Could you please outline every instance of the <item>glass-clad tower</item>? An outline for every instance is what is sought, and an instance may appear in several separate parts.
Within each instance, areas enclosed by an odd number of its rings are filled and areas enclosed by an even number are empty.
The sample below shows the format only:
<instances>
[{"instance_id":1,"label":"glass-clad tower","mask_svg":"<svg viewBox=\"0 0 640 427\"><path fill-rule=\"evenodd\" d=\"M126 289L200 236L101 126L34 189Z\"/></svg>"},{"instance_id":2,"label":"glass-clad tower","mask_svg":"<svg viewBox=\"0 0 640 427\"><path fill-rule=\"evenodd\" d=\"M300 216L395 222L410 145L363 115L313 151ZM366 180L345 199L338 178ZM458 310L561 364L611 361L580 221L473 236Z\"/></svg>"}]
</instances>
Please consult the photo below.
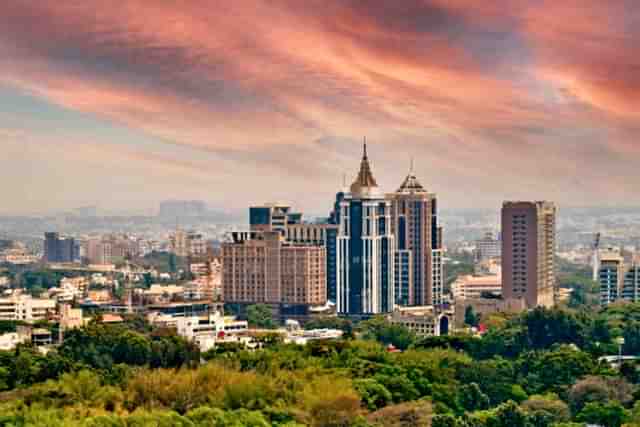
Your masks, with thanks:
<instances>
[{"instance_id":1,"label":"glass-clad tower","mask_svg":"<svg viewBox=\"0 0 640 427\"><path fill-rule=\"evenodd\" d=\"M367 155L365 142L363 156L357 178L337 203L339 211L336 216L339 223L337 242L337 309L339 313L354 315L364 315L391 312L394 306L393 264L395 243L391 228L391 202L385 199L372 174Z\"/></svg>"}]
</instances>

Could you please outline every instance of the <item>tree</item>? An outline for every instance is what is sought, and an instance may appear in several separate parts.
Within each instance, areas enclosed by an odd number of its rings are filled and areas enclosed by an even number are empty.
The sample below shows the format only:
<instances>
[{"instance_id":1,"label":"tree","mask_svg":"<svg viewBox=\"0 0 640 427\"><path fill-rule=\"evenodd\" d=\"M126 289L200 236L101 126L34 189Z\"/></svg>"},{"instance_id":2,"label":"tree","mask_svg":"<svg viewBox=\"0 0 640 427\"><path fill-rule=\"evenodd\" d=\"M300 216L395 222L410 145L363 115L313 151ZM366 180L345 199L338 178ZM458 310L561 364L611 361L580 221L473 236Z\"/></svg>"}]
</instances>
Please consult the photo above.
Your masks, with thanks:
<instances>
[{"instance_id":1,"label":"tree","mask_svg":"<svg viewBox=\"0 0 640 427\"><path fill-rule=\"evenodd\" d=\"M466 324L472 327L478 327L479 323L479 315L476 315L473 306L469 305L465 308L465 313L464 320L465 324Z\"/></svg>"},{"instance_id":2,"label":"tree","mask_svg":"<svg viewBox=\"0 0 640 427\"><path fill-rule=\"evenodd\" d=\"M383 407L391 403L392 401L392 395L386 387L378 382L374 379L359 379L354 381L354 387L361 397L363 403L369 410L374 411Z\"/></svg>"},{"instance_id":3,"label":"tree","mask_svg":"<svg viewBox=\"0 0 640 427\"><path fill-rule=\"evenodd\" d=\"M520 406L527 415L534 427L546 427L555 423L568 422L571 415L567 404L560 400L557 395L549 394L547 395L534 395L529 397L526 401L522 402Z\"/></svg>"},{"instance_id":4,"label":"tree","mask_svg":"<svg viewBox=\"0 0 640 427\"><path fill-rule=\"evenodd\" d=\"M577 382L570 389L568 395L568 401L571 408L574 413L580 412L584 407L590 403L605 403L613 401L625 404L629 402L633 399L633 387L623 378L610 377L588 376Z\"/></svg>"},{"instance_id":5,"label":"tree","mask_svg":"<svg viewBox=\"0 0 640 427\"><path fill-rule=\"evenodd\" d=\"M528 427L528 418L524 411L520 408L516 402L512 401L508 401L508 402L501 404L496 410L497 427Z\"/></svg>"},{"instance_id":6,"label":"tree","mask_svg":"<svg viewBox=\"0 0 640 427\"><path fill-rule=\"evenodd\" d=\"M518 359L519 373L528 392L534 394L549 392L562 392L563 388L574 383L578 379L595 371L595 363L589 354L578 350L571 346L563 345L551 350L525 353Z\"/></svg>"},{"instance_id":7,"label":"tree","mask_svg":"<svg viewBox=\"0 0 640 427\"><path fill-rule=\"evenodd\" d=\"M274 321L273 321L271 309L267 305L261 304L257 304L251 305L247 308L247 316L248 322L250 326L260 328L271 329L275 327Z\"/></svg>"},{"instance_id":8,"label":"tree","mask_svg":"<svg viewBox=\"0 0 640 427\"><path fill-rule=\"evenodd\" d=\"M391 323L381 316L376 317L360 323L359 327L362 333L364 339L376 340L386 345L390 344L401 350L405 350L411 346L416 340L415 334L403 325L395 324Z\"/></svg>"},{"instance_id":9,"label":"tree","mask_svg":"<svg viewBox=\"0 0 640 427\"><path fill-rule=\"evenodd\" d=\"M484 410L489 408L490 402L489 397L484 393L482 391L477 383L471 383L461 386L458 398L459 404L467 411L471 412L479 410Z\"/></svg>"},{"instance_id":10,"label":"tree","mask_svg":"<svg viewBox=\"0 0 640 427\"><path fill-rule=\"evenodd\" d=\"M629 413L617 402L604 403L590 402L585 405L585 406L576 417L576 421L599 425L606 427L621 427L624 422L629 418Z\"/></svg>"},{"instance_id":11,"label":"tree","mask_svg":"<svg viewBox=\"0 0 640 427\"><path fill-rule=\"evenodd\" d=\"M626 323L623 329L624 342L624 346L623 350L626 355L636 355L640 354L640 322L636 321Z\"/></svg>"}]
</instances>

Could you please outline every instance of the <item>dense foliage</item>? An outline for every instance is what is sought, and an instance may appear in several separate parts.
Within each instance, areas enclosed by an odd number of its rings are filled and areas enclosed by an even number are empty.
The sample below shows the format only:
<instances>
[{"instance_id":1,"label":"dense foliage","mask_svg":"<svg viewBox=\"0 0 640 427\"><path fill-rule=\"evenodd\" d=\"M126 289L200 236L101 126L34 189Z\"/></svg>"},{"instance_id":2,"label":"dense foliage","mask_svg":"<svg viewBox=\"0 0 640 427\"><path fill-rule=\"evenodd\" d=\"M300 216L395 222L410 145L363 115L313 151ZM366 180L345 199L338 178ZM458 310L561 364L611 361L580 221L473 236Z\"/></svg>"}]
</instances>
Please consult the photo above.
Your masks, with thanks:
<instances>
[{"instance_id":1,"label":"dense foliage","mask_svg":"<svg viewBox=\"0 0 640 427\"><path fill-rule=\"evenodd\" d=\"M236 346L222 347L201 357L195 348L169 331L148 330L131 322L123 327L93 323L85 328L68 332L61 347L45 356L26 346L0 355L0 426L46 425L51 426L377 426L488 427L564 427L597 424L609 427L640 426L639 380L638 367L634 362L625 362L620 371L599 360L600 355L617 353L616 336L628 337L625 354L638 355L640 305L613 306L601 312L539 309L495 323L483 337L460 335L420 339L408 331L377 318L355 325L342 320L319 319L316 326L336 327L353 332L357 338L333 341L314 341L306 346L286 345L270 334L261 338L265 348L251 352ZM388 343L405 351L388 352Z\"/></svg>"}]
</instances>

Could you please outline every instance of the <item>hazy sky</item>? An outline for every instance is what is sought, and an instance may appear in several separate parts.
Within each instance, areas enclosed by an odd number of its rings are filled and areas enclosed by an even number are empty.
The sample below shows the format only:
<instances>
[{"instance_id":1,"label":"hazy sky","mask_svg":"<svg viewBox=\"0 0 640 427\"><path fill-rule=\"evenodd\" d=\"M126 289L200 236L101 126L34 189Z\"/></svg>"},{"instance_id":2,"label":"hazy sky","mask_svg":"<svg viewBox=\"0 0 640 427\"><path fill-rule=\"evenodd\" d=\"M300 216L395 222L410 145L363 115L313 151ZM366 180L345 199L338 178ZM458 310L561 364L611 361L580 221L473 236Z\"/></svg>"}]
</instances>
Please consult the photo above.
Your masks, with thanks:
<instances>
[{"instance_id":1,"label":"hazy sky","mask_svg":"<svg viewBox=\"0 0 640 427\"><path fill-rule=\"evenodd\" d=\"M438 193L443 207L498 207L502 199L552 199L563 205L640 204L640 10L636 0L386 0L271 0L267 1L141 0L2 0L0 16L0 214L38 211L93 204L108 208L144 208L166 198L199 198L219 207L239 208L258 201L287 201L308 212L327 212L345 173L351 182L358 169L362 138L366 134L374 176L386 192L399 186L414 156L417 176L428 189Z\"/></svg>"}]
</instances>

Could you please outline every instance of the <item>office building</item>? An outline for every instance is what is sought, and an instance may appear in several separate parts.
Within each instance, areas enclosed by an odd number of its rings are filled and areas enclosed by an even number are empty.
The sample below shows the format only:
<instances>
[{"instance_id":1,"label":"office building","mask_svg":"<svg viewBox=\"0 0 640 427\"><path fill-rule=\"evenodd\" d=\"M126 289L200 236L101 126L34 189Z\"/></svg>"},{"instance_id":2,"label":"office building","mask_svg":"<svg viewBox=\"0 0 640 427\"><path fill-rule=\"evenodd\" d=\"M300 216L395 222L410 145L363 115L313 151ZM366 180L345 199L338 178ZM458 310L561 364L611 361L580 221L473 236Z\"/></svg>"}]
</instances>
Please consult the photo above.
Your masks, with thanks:
<instances>
[{"instance_id":1,"label":"office building","mask_svg":"<svg viewBox=\"0 0 640 427\"><path fill-rule=\"evenodd\" d=\"M395 237L396 248L395 257L395 302L400 305L407 306L441 305L443 301L442 252L442 231L438 224L436 195L426 191L411 170L396 192L388 195L387 199L391 202L391 232Z\"/></svg>"},{"instance_id":2,"label":"office building","mask_svg":"<svg viewBox=\"0 0 640 427\"><path fill-rule=\"evenodd\" d=\"M556 209L554 203L541 201L534 202L520 201L508 201L503 203L501 216L502 226L502 294L504 299L524 299L527 308L533 308L539 306L553 306L555 296L555 257Z\"/></svg>"},{"instance_id":3,"label":"office building","mask_svg":"<svg viewBox=\"0 0 640 427\"><path fill-rule=\"evenodd\" d=\"M338 226L333 224L321 224L300 223L288 225L285 234L286 241L296 245L302 245L321 246L325 247L326 265L327 299L332 302L336 302L337 282L337 244Z\"/></svg>"},{"instance_id":4,"label":"office building","mask_svg":"<svg viewBox=\"0 0 640 427\"><path fill-rule=\"evenodd\" d=\"M44 251L44 261L52 263L69 263L74 262L79 254L79 249L73 238L67 237L61 237L59 233L53 232L45 232Z\"/></svg>"},{"instance_id":5,"label":"office building","mask_svg":"<svg viewBox=\"0 0 640 427\"><path fill-rule=\"evenodd\" d=\"M126 236L112 235L105 235L100 237L87 239L84 244L86 260L91 264L98 265L111 264L115 264L124 260L134 258L140 254L139 242Z\"/></svg>"},{"instance_id":6,"label":"office building","mask_svg":"<svg viewBox=\"0 0 640 427\"><path fill-rule=\"evenodd\" d=\"M391 228L391 202L384 197L372 175L365 144L359 172L349 189L344 192L343 199L338 202L339 229L337 239L337 309L339 313L354 315L368 315L393 311L394 303L394 255L395 243Z\"/></svg>"},{"instance_id":7,"label":"office building","mask_svg":"<svg viewBox=\"0 0 640 427\"><path fill-rule=\"evenodd\" d=\"M499 239L495 237L493 233L488 232L480 239L476 240L475 244L476 248L474 253L476 262L481 262L492 259L496 258L500 258L501 254L501 243Z\"/></svg>"},{"instance_id":8,"label":"office building","mask_svg":"<svg viewBox=\"0 0 640 427\"><path fill-rule=\"evenodd\" d=\"M263 205L250 207L250 231L277 231L284 234L288 225L299 224L302 222L302 213L292 212L290 206L284 204L274 203L269 203Z\"/></svg>"},{"instance_id":9,"label":"office building","mask_svg":"<svg viewBox=\"0 0 640 427\"><path fill-rule=\"evenodd\" d=\"M202 257L206 255L207 249L206 241L201 234L194 231L188 231L177 229L170 237L170 248L171 252L180 257Z\"/></svg>"},{"instance_id":10,"label":"office building","mask_svg":"<svg viewBox=\"0 0 640 427\"><path fill-rule=\"evenodd\" d=\"M223 296L225 303L251 304L257 303L280 304L295 306L324 305L327 299L326 284L326 248L320 245L298 245L287 242L279 231L233 232L233 241L222 244L223 268L222 274Z\"/></svg>"},{"instance_id":11,"label":"office building","mask_svg":"<svg viewBox=\"0 0 640 427\"><path fill-rule=\"evenodd\" d=\"M502 286L502 280L500 275L463 275L465 276L460 276L451 284L451 290L454 300L477 299L489 294L497 296L501 296Z\"/></svg>"},{"instance_id":12,"label":"office building","mask_svg":"<svg viewBox=\"0 0 640 427\"><path fill-rule=\"evenodd\" d=\"M620 253L612 251L605 251L600 254L600 258L598 275L598 279L600 286L600 303L603 307L616 301L635 302L640 302L640 263L638 257L634 257L629 263L625 262L624 258Z\"/></svg>"},{"instance_id":13,"label":"office building","mask_svg":"<svg viewBox=\"0 0 640 427\"><path fill-rule=\"evenodd\" d=\"M250 230L255 232L276 231L280 233L288 244L308 246L323 246L326 250L326 263L327 297L330 301L336 301L336 277L337 273L336 264L337 251L336 247L338 226L331 223L314 223L304 222L302 213L292 211L291 206L280 203L267 203L263 205L250 207L249 211L250 223Z\"/></svg>"}]
</instances>

